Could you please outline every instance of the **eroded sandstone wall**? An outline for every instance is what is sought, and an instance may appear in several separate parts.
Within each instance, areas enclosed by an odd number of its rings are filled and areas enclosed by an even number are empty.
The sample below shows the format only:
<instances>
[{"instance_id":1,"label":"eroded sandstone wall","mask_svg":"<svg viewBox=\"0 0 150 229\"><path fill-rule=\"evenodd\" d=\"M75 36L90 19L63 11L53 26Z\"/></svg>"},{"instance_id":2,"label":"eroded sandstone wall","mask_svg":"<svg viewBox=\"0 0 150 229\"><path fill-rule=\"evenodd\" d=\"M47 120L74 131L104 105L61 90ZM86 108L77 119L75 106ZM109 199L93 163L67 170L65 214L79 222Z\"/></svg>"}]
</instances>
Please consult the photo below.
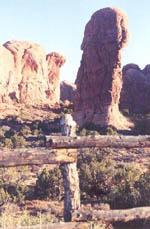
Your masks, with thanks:
<instances>
[{"instance_id":1,"label":"eroded sandstone wall","mask_svg":"<svg viewBox=\"0 0 150 229\"><path fill-rule=\"evenodd\" d=\"M53 53L46 55L44 48L38 44L24 41L9 41L0 46L1 51L0 62L0 103L20 103L37 106L41 107L45 105L53 105L57 102L59 102L60 96L60 90L59 73L60 67L65 63L65 58L61 55L57 53Z\"/></svg>"}]
</instances>

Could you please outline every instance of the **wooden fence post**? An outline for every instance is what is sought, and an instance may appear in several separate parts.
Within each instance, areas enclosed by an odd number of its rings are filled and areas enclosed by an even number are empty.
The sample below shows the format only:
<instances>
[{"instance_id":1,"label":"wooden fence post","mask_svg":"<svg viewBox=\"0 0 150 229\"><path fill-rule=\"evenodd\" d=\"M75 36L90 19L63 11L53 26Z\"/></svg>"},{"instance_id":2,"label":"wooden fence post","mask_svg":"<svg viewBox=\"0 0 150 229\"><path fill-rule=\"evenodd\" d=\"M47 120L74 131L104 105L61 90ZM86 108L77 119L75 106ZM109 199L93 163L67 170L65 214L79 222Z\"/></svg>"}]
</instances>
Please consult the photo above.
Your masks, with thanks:
<instances>
[{"instance_id":1,"label":"wooden fence post","mask_svg":"<svg viewBox=\"0 0 150 229\"><path fill-rule=\"evenodd\" d=\"M80 208L80 194L79 183L79 179L78 175L77 166L76 162L74 163L64 163L60 165L60 168L63 176L64 184L64 221L67 222L71 222L72 220L72 213Z\"/></svg>"}]
</instances>

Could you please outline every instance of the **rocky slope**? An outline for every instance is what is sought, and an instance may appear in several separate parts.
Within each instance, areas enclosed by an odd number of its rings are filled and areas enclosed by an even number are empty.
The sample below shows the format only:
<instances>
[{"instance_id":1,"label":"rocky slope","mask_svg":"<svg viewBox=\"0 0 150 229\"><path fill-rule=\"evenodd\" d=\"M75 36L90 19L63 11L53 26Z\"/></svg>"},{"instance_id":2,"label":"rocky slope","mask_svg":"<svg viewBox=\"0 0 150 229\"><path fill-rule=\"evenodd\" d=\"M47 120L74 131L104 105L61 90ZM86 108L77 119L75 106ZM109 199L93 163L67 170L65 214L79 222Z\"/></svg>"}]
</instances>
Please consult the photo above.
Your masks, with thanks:
<instances>
[{"instance_id":1,"label":"rocky slope","mask_svg":"<svg viewBox=\"0 0 150 229\"><path fill-rule=\"evenodd\" d=\"M101 10L100 10L93 14L91 20L87 23L81 48L83 50L83 54L80 67L78 73L76 81L77 87L77 91L75 95L74 106L74 117L80 126L86 122L93 122L102 126L106 126L110 125L114 126L119 129L124 129L128 128L130 124L127 121L120 113L118 107L122 85L121 58L121 49L128 44L128 32L127 19L125 14L121 10L114 8L106 8Z\"/></svg>"},{"instance_id":2,"label":"rocky slope","mask_svg":"<svg viewBox=\"0 0 150 229\"><path fill-rule=\"evenodd\" d=\"M57 53L54 52L46 55L44 48L38 44L24 41L9 41L4 44L0 46L1 55L0 62L0 103L7 103L9 104L20 103L42 107L45 105L53 105L57 102L59 102L60 97L60 93L59 72L60 68L65 62L65 58Z\"/></svg>"}]
</instances>

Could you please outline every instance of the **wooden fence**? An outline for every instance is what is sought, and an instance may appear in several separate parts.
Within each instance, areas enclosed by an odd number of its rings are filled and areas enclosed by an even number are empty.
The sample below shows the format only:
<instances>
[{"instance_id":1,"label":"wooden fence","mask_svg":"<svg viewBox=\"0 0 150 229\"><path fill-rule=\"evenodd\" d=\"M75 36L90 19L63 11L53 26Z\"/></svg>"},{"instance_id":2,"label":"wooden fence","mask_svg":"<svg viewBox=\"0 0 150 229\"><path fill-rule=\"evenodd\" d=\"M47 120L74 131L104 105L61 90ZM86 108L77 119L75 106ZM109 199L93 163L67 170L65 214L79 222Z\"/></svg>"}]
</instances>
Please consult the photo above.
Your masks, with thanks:
<instances>
[{"instance_id":1,"label":"wooden fence","mask_svg":"<svg viewBox=\"0 0 150 229\"><path fill-rule=\"evenodd\" d=\"M59 164L63 176L64 182L64 221L67 222L75 221L78 222L93 221L104 220L110 222L124 221L125 222L136 219L150 219L150 207L146 207L130 209L122 210L88 210L86 211L80 207L80 199L79 180L77 168L76 164L77 162L78 150L81 148L93 148L91 147L102 148L106 147L113 148L126 148L127 150L131 148L150 148L150 136L136 136L138 137L130 136L88 136L84 137L50 136L45 137L45 148L36 148L16 149L12 150L2 149L0 151L0 167L10 167L26 165L32 165L55 164Z\"/></svg>"}]
</instances>

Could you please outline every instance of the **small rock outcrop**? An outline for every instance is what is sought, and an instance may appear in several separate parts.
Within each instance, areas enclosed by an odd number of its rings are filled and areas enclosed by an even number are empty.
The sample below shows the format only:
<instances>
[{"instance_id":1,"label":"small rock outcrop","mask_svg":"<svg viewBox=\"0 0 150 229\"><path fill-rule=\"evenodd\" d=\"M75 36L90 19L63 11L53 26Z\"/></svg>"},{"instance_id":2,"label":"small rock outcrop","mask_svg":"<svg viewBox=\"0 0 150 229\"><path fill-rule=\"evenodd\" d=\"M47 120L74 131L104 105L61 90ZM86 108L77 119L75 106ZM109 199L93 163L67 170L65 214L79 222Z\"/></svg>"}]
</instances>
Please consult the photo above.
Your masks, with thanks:
<instances>
[{"instance_id":1,"label":"small rock outcrop","mask_svg":"<svg viewBox=\"0 0 150 229\"><path fill-rule=\"evenodd\" d=\"M127 20L126 16L120 9L112 8L104 8L94 13L91 19L86 26L85 30L84 37L81 47L83 54L80 67L78 73L76 81L77 86L77 90L75 95L74 104L74 118L80 126L86 122L92 122L98 124L102 126L106 126L111 125L119 129L127 129L130 124L128 122L120 113L118 107L122 85L121 58L121 49L128 44L128 31Z\"/></svg>"},{"instance_id":2,"label":"small rock outcrop","mask_svg":"<svg viewBox=\"0 0 150 229\"><path fill-rule=\"evenodd\" d=\"M65 58L57 53L53 53L46 55L45 50L39 44L21 41L9 41L0 46L1 51L0 66L0 103L20 103L42 107L44 105L53 105L57 102L59 102L60 96L60 90L59 73L60 67L65 63Z\"/></svg>"},{"instance_id":3,"label":"small rock outcrop","mask_svg":"<svg viewBox=\"0 0 150 229\"><path fill-rule=\"evenodd\" d=\"M123 67L122 73L123 71L123 85L121 93L120 101L120 105L119 105L121 109L128 109L132 113L142 113L140 114L149 113L150 111L150 65L146 65L146 66L142 71L137 64L128 64Z\"/></svg>"},{"instance_id":4,"label":"small rock outcrop","mask_svg":"<svg viewBox=\"0 0 150 229\"><path fill-rule=\"evenodd\" d=\"M60 85L60 99L64 102L66 100L70 101L68 102L73 102L74 97L76 89L76 84L71 83L67 81L62 81Z\"/></svg>"}]
</instances>

